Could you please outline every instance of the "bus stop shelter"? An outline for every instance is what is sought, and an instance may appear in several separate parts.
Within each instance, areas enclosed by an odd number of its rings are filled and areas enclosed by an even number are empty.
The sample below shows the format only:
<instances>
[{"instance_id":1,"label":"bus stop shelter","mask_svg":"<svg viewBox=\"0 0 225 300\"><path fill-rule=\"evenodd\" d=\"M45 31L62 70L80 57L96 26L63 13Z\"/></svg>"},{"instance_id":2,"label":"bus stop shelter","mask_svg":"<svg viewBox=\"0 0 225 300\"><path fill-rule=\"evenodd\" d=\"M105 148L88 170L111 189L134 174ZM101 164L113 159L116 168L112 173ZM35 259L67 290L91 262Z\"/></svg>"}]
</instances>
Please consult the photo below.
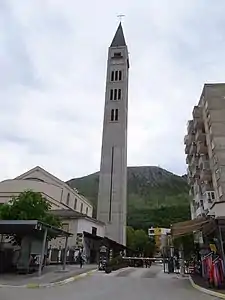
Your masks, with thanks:
<instances>
[{"instance_id":1,"label":"bus stop shelter","mask_svg":"<svg viewBox=\"0 0 225 300\"><path fill-rule=\"evenodd\" d=\"M38 275L41 276L42 270L42 266L44 259L44 254L48 235L52 237L52 238L61 237L65 237L65 249L67 249L68 242L68 238L74 234L72 234L59 228L44 223L37 220L0 220L0 235L15 235L24 236L28 235L35 236L39 236L42 240L42 245L41 250L39 267L38 271ZM66 251L64 251L63 264L63 270L65 270L66 264Z\"/></svg>"}]
</instances>

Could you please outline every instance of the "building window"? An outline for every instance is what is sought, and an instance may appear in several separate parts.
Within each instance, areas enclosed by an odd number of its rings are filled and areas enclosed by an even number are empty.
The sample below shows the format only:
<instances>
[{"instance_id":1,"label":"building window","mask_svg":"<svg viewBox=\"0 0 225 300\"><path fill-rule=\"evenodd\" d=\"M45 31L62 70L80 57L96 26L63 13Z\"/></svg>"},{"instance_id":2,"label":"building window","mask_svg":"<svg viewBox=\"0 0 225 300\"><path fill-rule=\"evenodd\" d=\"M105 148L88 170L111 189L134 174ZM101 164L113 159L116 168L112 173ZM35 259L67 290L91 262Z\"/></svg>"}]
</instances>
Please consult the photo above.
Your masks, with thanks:
<instances>
[{"instance_id":1,"label":"building window","mask_svg":"<svg viewBox=\"0 0 225 300\"><path fill-rule=\"evenodd\" d=\"M66 204L69 205L70 197L70 193L68 193L67 196Z\"/></svg>"},{"instance_id":2,"label":"building window","mask_svg":"<svg viewBox=\"0 0 225 300\"><path fill-rule=\"evenodd\" d=\"M121 89L119 89L118 92L118 100L122 99L121 98Z\"/></svg>"},{"instance_id":3,"label":"building window","mask_svg":"<svg viewBox=\"0 0 225 300\"><path fill-rule=\"evenodd\" d=\"M218 187L218 192L220 198L223 194L222 189L222 187L221 186Z\"/></svg>"},{"instance_id":4,"label":"building window","mask_svg":"<svg viewBox=\"0 0 225 300\"><path fill-rule=\"evenodd\" d=\"M65 230L63 231L69 232L69 224L67 223L63 223L62 226L62 230Z\"/></svg>"},{"instance_id":5,"label":"building window","mask_svg":"<svg viewBox=\"0 0 225 300\"><path fill-rule=\"evenodd\" d=\"M115 121L118 121L118 109L115 109Z\"/></svg>"},{"instance_id":6,"label":"building window","mask_svg":"<svg viewBox=\"0 0 225 300\"><path fill-rule=\"evenodd\" d=\"M88 215L88 207L86 207L86 215Z\"/></svg>"},{"instance_id":7,"label":"building window","mask_svg":"<svg viewBox=\"0 0 225 300\"><path fill-rule=\"evenodd\" d=\"M80 210L81 213L83 213L83 203L81 203Z\"/></svg>"},{"instance_id":8,"label":"building window","mask_svg":"<svg viewBox=\"0 0 225 300\"><path fill-rule=\"evenodd\" d=\"M118 109L112 109L111 112L111 121L118 121L119 117L118 119Z\"/></svg>"},{"instance_id":9,"label":"building window","mask_svg":"<svg viewBox=\"0 0 225 300\"><path fill-rule=\"evenodd\" d=\"M117 89L114 89L114 100L117 100Z\"/></svg>"},{"instance_id":10,"label":"building window","mask_svg":"<svg viewBox=\"0 0 225 300\"><path fill-rule=\"evenodd\" d=\"M114 121L114 109L111 109L111 121Z\"/></svg>"},{"instance_id":11,"label":"building window","mask_svg":"<svg viewBox=\"0 0 225 300\"><path fill-rule=\"evenodd\" d=\"M121 52L115 52L114 55L114 57L118 58L122 57L122 56Z\"/></svg>"},{"instance_id":12,"label":"building window","mask_svg":"<svg viewBox=\"0 0 225 300\"><path fill-rule=\"evenodd\" d=\"M97 234L97 228L96 227L92 227L92 235L96 236Z\"/></svg>"},{"instance_id":13,"label":"building window","mask_svg":"<svg viewBox=\"0 0 225 300\"><path fill-rule=\"evenodd\" d=\"M122 72L120 69L119 71L117 70L115 71L111 71L111 79L112 83L114 81L121 81L122 79Z\"/></svg>"},{"instance_id":14,"label":"building window","mask_svg":"<svg viewBox=\"0 0 225 300\"><path fill-rule=\"evenodd\" d=\"M220 169L219 168L215 170L215 174L216 180L219 180L220 178Z\"/></svg>"},{"instance_id":15,"label":"building window","mask_svg":"<svg viewBox=\"0 0 225 300\"><path fill-rule=\"evenodd\" d=\"M74 203L74 208L76 211L77 207L77 198L75 198Z\"/></svg>"},{"instance_id":16,"label":"building window","mask_svg":"<svg viewBox=\"0 0 225 300\"><path fill-rule=\"evenodd\" d=\"M115 71L115 81L119 80L118 79L118 71Z\"/></svg>"},{"instance_id":17,"label":"building window","mask_svg":"<svg viewBox=\"0 0 225 300\"><path fill-rule=\"evenodd\" d=\"M123 80L122 79L122 71L119 71L119 81Z\"/></svg>"},{"instance_id":18,"label":"building window","mask_svg":"<svg viewBox=\"0 0 225 300\"><path fill-rule=\"evenodd\" d=\"M114 71L112 71L111 74L111 81L114 81Z\"/></svg>"},{"instance_id":19,"label":"building window","mask_svg":"<svg viewBox=\"0 0 225 300\"><path fill-rule=\"evenodd\" d=\"M113 89L111 89L110 92L110 100L113 100Z\"/></svg>"}]
</instances>

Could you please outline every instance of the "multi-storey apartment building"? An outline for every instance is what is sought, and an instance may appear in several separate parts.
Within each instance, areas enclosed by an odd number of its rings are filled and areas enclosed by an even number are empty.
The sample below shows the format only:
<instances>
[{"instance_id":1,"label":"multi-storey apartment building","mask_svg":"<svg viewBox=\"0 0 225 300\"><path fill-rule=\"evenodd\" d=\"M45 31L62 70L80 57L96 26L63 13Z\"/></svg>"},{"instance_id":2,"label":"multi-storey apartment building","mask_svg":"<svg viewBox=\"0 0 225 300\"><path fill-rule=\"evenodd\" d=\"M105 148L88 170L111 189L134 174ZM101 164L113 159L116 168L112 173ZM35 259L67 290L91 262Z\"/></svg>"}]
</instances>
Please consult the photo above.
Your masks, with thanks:
<instances>
[{"instance_id":1,"label":"multi-storey apartment building","mask_svg":"<svg viewBox=\"0 0 225 300\"><path fill-rule=\"evenodd\" d=\"M222 84L205 84L198 105L194 107L192 114L194 119L188 121L187 130L187 134L184 139L185 146L186 162L188 165L187 174L188 172L188 182L190 186L191 208L192 219L207 214L213 214L217 217L218 216L225 215L225 84L221 83Z\"/></svg>"}]
</instances>

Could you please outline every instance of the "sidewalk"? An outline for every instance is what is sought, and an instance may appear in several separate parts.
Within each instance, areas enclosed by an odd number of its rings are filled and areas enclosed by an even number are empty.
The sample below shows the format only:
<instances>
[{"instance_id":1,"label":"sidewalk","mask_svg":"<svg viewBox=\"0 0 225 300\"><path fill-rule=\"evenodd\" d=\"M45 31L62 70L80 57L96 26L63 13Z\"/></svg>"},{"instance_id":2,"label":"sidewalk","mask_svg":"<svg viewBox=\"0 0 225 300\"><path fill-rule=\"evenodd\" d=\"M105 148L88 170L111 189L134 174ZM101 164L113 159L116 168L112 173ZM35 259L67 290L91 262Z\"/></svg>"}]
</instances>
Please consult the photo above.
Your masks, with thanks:
<instances>
[{"instance_id":1,"label":"sidewalk","mask_svg":"<svg viewBox=\"0 0 225 300\"><path fill-rule=\"evenodd\" d=\"M1 274L0 279L0 287L8 286L15 287L42 287L53 286L57 284L64 284L74 280L78 277L82 275L88 275L92 271L97 269L97 265L84 265L83 268L80 268L79 265L66 265L66 271L62 271L62 265L53 265L51 266L47 266L44 268L42 276L38 277L37 273L25 275L9 274Z\"/></svg>"},{"instance_id":2,"label":"sidewalk","mask_svg":"<svg viewBox=\"0 0 225 300\"><path fill-rule=\"evenodd\" d=\"M193 287L204 293L223 299L225 299L225 287L224 287L221 289L210 288L207 282L201 277L196 275L193 275L189 277L191 283Z\"/></svg>"}]
</instances>

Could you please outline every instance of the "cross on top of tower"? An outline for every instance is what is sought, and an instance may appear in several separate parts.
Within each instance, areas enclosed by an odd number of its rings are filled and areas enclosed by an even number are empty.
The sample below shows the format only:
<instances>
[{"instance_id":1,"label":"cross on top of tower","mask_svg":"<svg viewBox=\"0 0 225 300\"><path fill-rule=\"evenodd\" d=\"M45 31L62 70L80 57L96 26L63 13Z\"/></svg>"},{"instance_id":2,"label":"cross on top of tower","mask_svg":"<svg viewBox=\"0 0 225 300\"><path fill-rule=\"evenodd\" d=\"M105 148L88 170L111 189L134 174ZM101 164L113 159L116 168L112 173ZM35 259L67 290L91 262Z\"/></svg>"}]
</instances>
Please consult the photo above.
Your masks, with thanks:
<instances>
[{"instance_id":1,"label":"cross on top of tower","mask_svg":"<svg viewBox=\"0 0 225 300\"><path fill-rule=\"evenodd\" d=\"M118 15L117 16L117 17L119 20L121 24L122 18L124 18L126 16L124 14L120 14Z\"/></svg>"}]
</instances>

